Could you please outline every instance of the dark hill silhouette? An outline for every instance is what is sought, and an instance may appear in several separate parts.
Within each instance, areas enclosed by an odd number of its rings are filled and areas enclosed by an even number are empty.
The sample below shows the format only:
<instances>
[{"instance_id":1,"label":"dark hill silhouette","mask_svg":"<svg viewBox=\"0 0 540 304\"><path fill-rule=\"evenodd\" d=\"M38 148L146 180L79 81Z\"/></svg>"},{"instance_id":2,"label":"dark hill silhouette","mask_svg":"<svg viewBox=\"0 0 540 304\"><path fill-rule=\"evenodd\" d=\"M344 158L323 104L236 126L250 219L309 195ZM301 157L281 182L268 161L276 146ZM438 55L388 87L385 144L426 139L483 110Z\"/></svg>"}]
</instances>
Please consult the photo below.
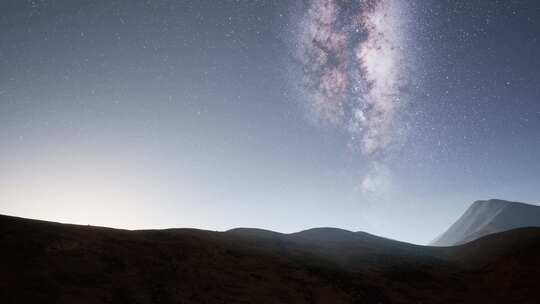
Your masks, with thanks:
<instances>
[{"instance_id":1,"label":"dark hill silhouette","mask_svg":"<svg viewBox=\"0 0 540 304\"><path fill-rule=\"evenodd\" d=\"M474 202L460 218L445 232L431 243L431 245L438 246L448 246L462 244L492 233L500 232L522 227L540 227L540 206L494 199L479 201Z\"/></svg>"},{"instance_id":2,"label":"dark hill silhouette","mask_svg":"<svg viewBox=\"0 0 540 304\"><path fill-rule=\"evenodd\" d=\"M328 228L318 228L291 234L282 234L263 230L242 228L224 232L215 232L192 229L175 229L130 231L88 226L69 225L4 216L0 216L0 297L3 303L364 303L534 303L540 296L536 281L540 273L540 228L525 228L492 235L461 246L451 247L425 247L390 240L364 233Z\"/></svg>"}]
</instances>

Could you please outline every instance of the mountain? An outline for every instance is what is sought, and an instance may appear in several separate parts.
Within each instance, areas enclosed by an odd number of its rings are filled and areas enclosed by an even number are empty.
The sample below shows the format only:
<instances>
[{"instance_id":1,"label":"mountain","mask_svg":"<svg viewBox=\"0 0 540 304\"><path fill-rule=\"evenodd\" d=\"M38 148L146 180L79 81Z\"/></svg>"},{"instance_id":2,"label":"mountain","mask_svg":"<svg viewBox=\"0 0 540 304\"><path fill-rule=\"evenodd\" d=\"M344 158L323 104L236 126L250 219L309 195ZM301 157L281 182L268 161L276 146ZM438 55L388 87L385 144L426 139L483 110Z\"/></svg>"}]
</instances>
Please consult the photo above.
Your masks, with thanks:
<instances>
[{"instance_id":1,"label":"mountain","mask_svg":"<svg viewBox=\"0 0 540 304\"><path fill-rule=\"evenodd\" d=\"M61 224L0 215L0 297L3 303L242 303L534 303L540 296L540 290L536 287L540 271L540 228L524 228L491 235L461 246L449 247L430 247L413 245L382 238L362 232L354 232L332 228L317 228L291 234L283 234L264 230L244 228L221 232L187 229L145 230L133 231L87 226Z\"/></svg>"},{"instance_id":2,"label":"mountain","mask_svg":"<svg viewBox=\"0 0 540 304\"><path fill-rule=\"evenodd\" d=\"M494 199L488 200L475 201L459 219L445 232L433 241L430 245L437 246L450 246L465 243L486 235L521 227L540 227L540 206Z\"/></svg>"}]
</instances>

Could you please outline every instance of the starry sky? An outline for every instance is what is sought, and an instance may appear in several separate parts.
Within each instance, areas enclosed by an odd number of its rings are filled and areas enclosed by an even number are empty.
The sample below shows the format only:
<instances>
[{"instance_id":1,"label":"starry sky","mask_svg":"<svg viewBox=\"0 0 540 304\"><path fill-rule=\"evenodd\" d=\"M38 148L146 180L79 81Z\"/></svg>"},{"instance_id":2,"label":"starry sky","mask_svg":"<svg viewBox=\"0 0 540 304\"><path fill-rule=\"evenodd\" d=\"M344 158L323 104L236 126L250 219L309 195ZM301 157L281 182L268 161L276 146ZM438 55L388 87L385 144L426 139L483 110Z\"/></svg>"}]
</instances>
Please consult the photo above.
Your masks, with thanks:
<instances>
[{"instance_id":1,"label":"starry sky","mask_svg":"<svg viewBox=\"0 0 540 304\"><path fill-rule=\"evenodd\" d=\"M540 203L540 5L539 1L331 0L277 1L132 1L4 0L0 2L0 213L56 221L134 229L143 228L192 227L222 231L235 227L258 227L287 233L325 225L374 234L420 244L426 244L443 231L475 200L493 198Z\"/></svg>"}]
</instances>

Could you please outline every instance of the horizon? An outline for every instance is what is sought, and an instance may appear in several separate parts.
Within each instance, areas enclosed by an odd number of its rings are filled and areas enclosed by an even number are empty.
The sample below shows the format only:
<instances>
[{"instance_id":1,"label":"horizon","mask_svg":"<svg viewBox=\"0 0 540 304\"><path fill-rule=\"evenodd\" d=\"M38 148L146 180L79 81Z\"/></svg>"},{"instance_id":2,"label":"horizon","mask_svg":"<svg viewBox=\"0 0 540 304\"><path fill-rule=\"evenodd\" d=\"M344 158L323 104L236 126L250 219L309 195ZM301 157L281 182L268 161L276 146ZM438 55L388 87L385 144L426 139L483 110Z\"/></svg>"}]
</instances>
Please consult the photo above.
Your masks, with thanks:
<instances>
[{"instance_id":1,"label":"horizon","mask_svg":"<svg viewBox=\"0 0 540 304\"><path fill-rule=\"evenodd\" d=\"M388 0L366 1L308 0L289 3L274 1L85 1L6 1L0 3L0 141L0 214L58 222L126 229L192 228L221 231L247 226L286 234L324 226L371 234L414 244L427 244L447 229L475 201L486 197L540 205L540 112L539 1L472 3L468 1L408 1Z\"/></svg>"},{"instance_id":2,"label":"horizon","mask_svg":"<svg viewBox=\"0 0 540 304\"><path fill-rule=\"evenodd\" d=\"M206 229L198 227L139 227L120 227L108 226L94 225L90 223L84 224L85 223L66 222L56 221L48 219L22 217L17 215L5 214L0 214L4 216L40 221L55 223L66 225L72 225L85 226L132 231L162 230L177 229L190 229L215 232L228 232L234 230L242 229L257 230L276 233L280 234L289 235L312 230L317 229L334 229L354 233L366 233L378 237L400 242L403 242L423 246L434 246L430 244L445 232L463 216L468 209L478 202L502 201L506 203L540 207L540 203L519 202L495 198L489 198L491 199L477 200L471 203L457 219L453 222L446 229L441 232L438 232L432 239L432 240L422 244L409 242L379 235L363 230L349 230L344 228L331 226L308 227L295 231L282 231L269 229L262 227L247 227L241 226L228 228L221 230Z\"/></svg>"}]
</instances>

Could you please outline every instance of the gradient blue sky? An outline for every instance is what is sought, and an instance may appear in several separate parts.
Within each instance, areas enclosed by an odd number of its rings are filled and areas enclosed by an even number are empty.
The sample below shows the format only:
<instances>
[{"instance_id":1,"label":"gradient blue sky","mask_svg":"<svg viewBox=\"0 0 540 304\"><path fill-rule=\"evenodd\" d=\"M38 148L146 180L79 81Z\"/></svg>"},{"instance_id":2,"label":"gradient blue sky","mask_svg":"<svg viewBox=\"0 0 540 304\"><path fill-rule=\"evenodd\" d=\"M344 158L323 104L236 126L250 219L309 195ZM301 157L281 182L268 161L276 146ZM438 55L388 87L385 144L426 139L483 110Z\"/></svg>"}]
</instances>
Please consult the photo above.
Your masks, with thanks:
<instances>
[{"instance_id":1,"label":"gradient blue sky","mask_svg":"<svg viewBox=\"0 0 540 304\"><path fill-rule=\"evenodd\" d=\"M540 40L540 3L536 1L411 1L399 21L408 25L407 42L399 45L410 59L406 76L413 85L406 93L407 104L399 110L400 122L407 126L407 135L400 139L399 148L384 153L384 180L375 193L366 193L361 186L374 163L382 160L355 148L351 133L342 125L323 122L310 109L312 93L303 81L307 68L298 55L308 25L313 21L313 7L324 0L290 2L274 1L7 1L0 2L0 213L56 221L129 228L192 227L219 230L248 226L291 232L323 225L358 230L415 243L427 243L449 226L476 199L498 198L535 203L540 202ZM337 2L339 14L362 13L354 1ZM350 30L341 25L333 29L337 34ZM362 31L353 43L370 36ZM389 26L389 36L402 35Z\"/></svg>"}]
</instances>

